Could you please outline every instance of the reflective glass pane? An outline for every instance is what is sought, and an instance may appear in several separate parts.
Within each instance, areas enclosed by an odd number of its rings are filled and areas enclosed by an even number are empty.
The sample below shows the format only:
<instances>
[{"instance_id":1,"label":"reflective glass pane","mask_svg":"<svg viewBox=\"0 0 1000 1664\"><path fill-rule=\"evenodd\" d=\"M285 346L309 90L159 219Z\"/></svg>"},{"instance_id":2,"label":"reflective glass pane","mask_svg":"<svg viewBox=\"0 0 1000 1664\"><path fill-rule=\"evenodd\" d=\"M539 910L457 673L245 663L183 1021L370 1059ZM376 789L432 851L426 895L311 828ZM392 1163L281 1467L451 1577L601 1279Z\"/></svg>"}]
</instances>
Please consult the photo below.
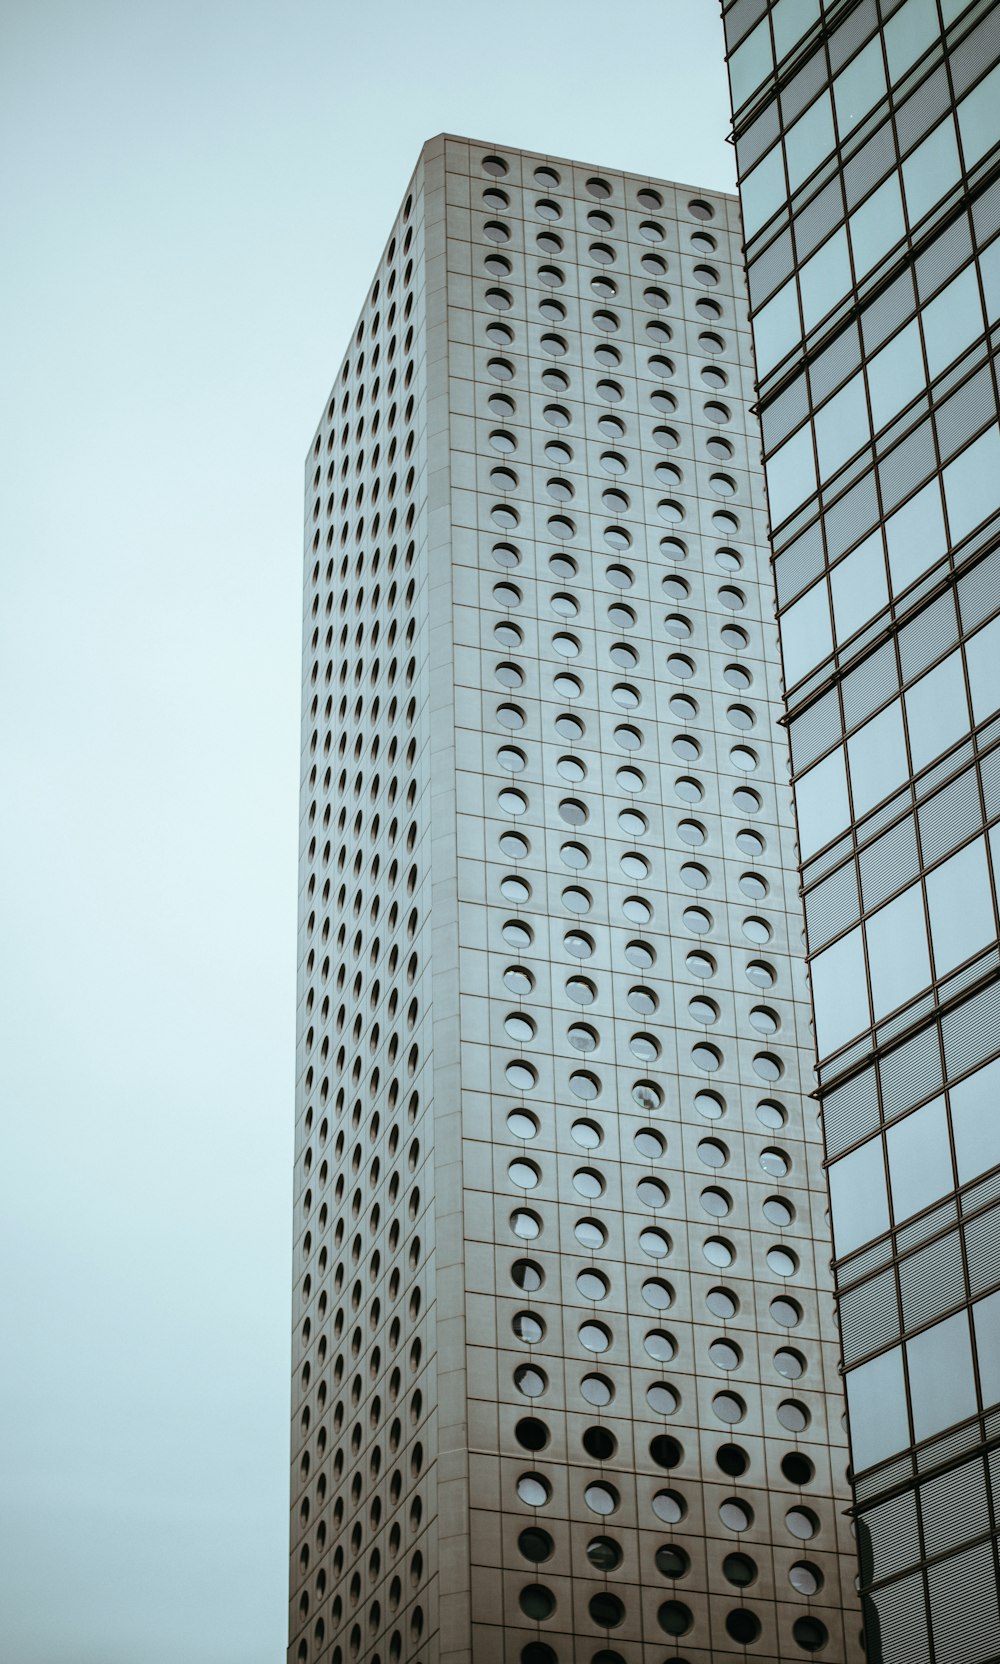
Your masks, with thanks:
<instances>
[{"instance_id":1,"label":"reflective glass pane","mask_svg":"<svg viewBox=\"0 0 1000 1664\"><path fill-rule=\"evenodd\" d=\"M906 0L885 26L885 43L890 82L894 84L938 36L940 31L936 0Z\"/></svg>"},{"instance_id":2,"label":"reflective glass pane","mask_svg":"<svg viewBox=\"0 0 1000 1664\"><path fill-rule=\"evenodd\" d=\"M846 771L843 749L839 748L800 778L795 786L795 805L798 819L800 854L804 861L848 824L850 819Z\"/></svg>"},{"instance_id":3,"label":"reflective glass pane","mask_svg":"<svg viewBox=\"0 0 1000 1664\"><path fill-rule=\"evenodd\" d=\"M1000 707L1000 617L977 632L965 642L965 648L974 722L978 724Z\"/></svg>"},{"instance_id":4,"label":"reflective glass pane","mask_svg":"<svg viewBox=\"0 0 1000 1664\"><path fill-rule=\"evenodd\" d=\"M830 583L835 625L838 642L844 642L888 604L888 587L881 532L875 532L830 572Z\"/></svg>"},{"instance_id":5,"label":"reflective glass pane","mask_svg":"<svg viewBox=\"0 0 1000 1664\"><path fill-rule=\"evenodd\" d=\"M867 402L863 375L860 371L815 415L814 422L820 480L828 479L867 440L869 431Z\"/></svg>"},{"instance_id":6,"label":"reflective glass pane","mask_svg":"<svg viewBox=\"0 0 1000 1664\"><path fill-rule=\"evenodd\" d=\"M786 200L786 187L782 146L778 143L759 164L746 176L741 185L741 197L745 235L749 239Z\"/></svg>"},{"instance_id":7,"label":"reflective glass pane","mask_svg":"<svg viewBox=\"0 0 1000 1664\"><path fill-rule=\"evenodd\" d=\"M886 90L886 79L880 40L877 34L866 47L842 70L833 82L833 89L839 133L842 140L884 95Z\"/></svg>"},{"instance_id":8,"label":"reflective glass pane","mask_svg":"<svg viewBox=\"0 0 1000 1664\"><path fill-rule=\"evenodd\" d=\"M833 1052L868 1026L870 1022L861 927L859 927L812 959L810 970L815 1012L817 1050L821 1058Z\"/></svg>"},{"instance_id":9,"label":"reflective glass pane","mask_svg":"<svg viewBox=\"0 0 1000 1664\"><path fill-rule=\"evenodd\" d=\"M908 216L912 228L929 210L961 177L961 166L953 117L949 115L924 140L903 164L902 169Z\"/></svg>"},{"instance_id":10,"label":"reflective glass pane","mask_svg":"<svg viewBox=\"0 0 1000 1664\"><path fill-rule=\"evenodd\" d=\"M802 502L815 491L816 480L811 429L807 423L802 429L771 456L766 465L767 488L771 525L778 526Z\"/></svg>"},{"instance_id":11,"label":"reflective glass pane","mask_svg":"<svg viewBox=\"0 0 1000 1664\"><path fill-rule=\"evenodd\" d=\"M898 1223L923 1209L953 1188L951 1155L944 1099L939 1097L887 1130L886 1139L895 1219Z\"/></svg>"},{"instance_id":12,"label":"reflective glass pane","mask_svg":"<svg viewBox=\"0 0 1000 1664\"><path fill-rule=\"evenodd\" d=\"M800 324L795 281L792 277L753 317L753 332L758 373L762 378L793 348L800 338Z\"/></svg>"},{"instance_id":13,"label":"reflective glass pane","mask_svg":"<svg viewBox=\"0 0 1000 1664\"><path fill-rule=\"evenodd\" d=\"M972 1311L983 1407L987 1408L1000 1400L1000 1290L973 1305Z\"/></svg>"},{"instance_id":14,"label":"reflective glass pane","mask_svg":"<svg viewBox=\"0 0 1000 1664\"><path fill-rule=\"evenodd\" d=\"M794 192L798 187L834 149L835 143L830 95L825 91L788 130L785 141L790 190Z\"/></svg>"},{"instance_id":15,"label":"reflective glass pane","mask_svg":"<svg viewBox=\"0 0 1000 1664\"><path fill-rule=\"evenodd\" d=\"M800 287L804 327L808 333L851 288L851 275L846 230L841 227L800 269Z\"/></svg>"},{"instance_id":16,"label":"reflective glass pane","mask_svg":"<svg viewBox=\"0 0 1000 1664\"><path fill-rule=\"evenodd\" d=\"M981 837L955 854L927 876L926 884L936 971L939 977L996 939L985 842Z\"/></svg>"},{"instance_id":17,"label":"reflective glass pane","mask_svg":"<svg viewBox=\"0 0 1000 1664\"><path fill-rule=\"evenodd\" d=\"M956 742L968 730L969 720L961 653L957 650L911 687L905 695L908 730L913 768L916 772Z\"/></svg>"},{"instance_id":18,"label":"reflective glass pane","mask_svg":"<svg viewBox=\"0 0 1000 1664\"><path fill-rule=\"evenodd\" d=\"M772 67L772 56L770 30L766 16L736 50L729 59L729 72L734 110L738 108L763 80Z\"/></svg>"},{"instance_id":19,"label":"reflective glass pane","mask_svg":"<svg viewBox=\"0 0 1000 1664\"><path fill-rule=\"evenodd\" d=\"M1000 1162L1000 1058L978 1070L958 1085L951 1087L949 1094L952 1126L959 1184L964 1184Z\"/></svg>"},{"instance_id":20,"label":"reflective glass pane","mask_svg":"<svg viewBox=\"0 0 1000 1664\"><path fill-rule=\"evenodd\" d=\"M957 114L966 166L968 169L1000 141L1000 64L958 104Z\"/></svg>"},{"instance_id":21,"label":"reflective glass pane","mask_svg":"<svg viewBox=\"0 0 1000 1664\"><path fill-rule=\"evenodd\" d=\"M825 582L821 580L782 615L780 627L781 645L786 687L793 687L804 674L828 656L833 647L830 611Z\"/></svg>"},{"instance_id":22,"label":"reflective glass pane","mask_svg":"<svg viewBox=\"0 0 1000 1664\"><path fill-rule=\"evenodd\" d=\"M889 794L907 778L908 770L900 702L898 700L862 727L847 741L855 815L860 816Z\"/></svg>"},{"instance_id":23,"label":"reflective glass pane","mask_svg":"<svg viewBox=\"0 0 1000 1664\"><path fill-rule=\"evenodd\" d=\"M867 368L873 425L875 432L923 390L926 382L918 322L915 318L885 347L868 361Z\"/></svg>"},{"instance_id":24,"label":"reflective glass pane","mask_svg":"<svg viewBox=\"0 0 1000 1664\"><path fill-rule=\"evenodd\" d=\"M911 1339L906 1347L915 1439L920 1440L973 1414L977 1408L967 1312L962 1311Z\"/></svg>"},{"instance_id":25,"label":"reflective glass pane","mask_svg":"<svg viewBox=\"0 0 1000 1664\"><path fill-rule=\"evenodd\" d=\"M882 1234L890 1226L881 1138L874 1138L848 1156L830 1166L828 1173L836 1252L839 1257L849 1254L862 1244Z\"/></svg>"},{"instance_id":26,"label":"reflective glass pane","mask_svg":"<svg viewBox=\"0 0 1000 1664\"><path fill-rule=\"evenodd\" d=\"M874 267L904 234L905 229L902 202L897 176L893 174L850 217L850 234L856 274L859 280Z\"/></svg>"},{"instance_id":27,"label":"reflective glass pane","mask_svg":"<svg viewBox=\"0 0 1000 1664\"><path fill-rule=\"evenodd\" d=\"M904 1447L909 1441L901 1347L897 1347L846 1375L853 1463L856 1470L861 1471Z\"/></svg>"},{"instance_id":28,"label":"reflective glass pane","mask_svg":"<svg viewBox=\"0 0 1000 1664\"><path fill-rule=\"evenodd\" d=\"M896 595L906 588L946 552L947 545L939 484L933 479L885 522L885 528L890 574L893 591Z\"/></svg>"},{"instance_id":29,"label":"reflective glass pane","mask_svg":"<svg viewBox=\"0 0 1000 1664\"><path fill-rule=\"evenodd\" d=\"M974 263L966 267L923 309L922 318L929 373L933 380L984 330L977 275Z\"/></svg>"},{"instance_id":30,"label":"reflective glass pane","mask_svg":"<svg viewBox=\"0 0 1000 1664\"><path fill-rule=\"evenodd\" d=\"M776 57L779 61L806 32L818 18L820 13L820 0L777 0L771 12Z\"/></svg>"},{"instance_id":31,"label":"reflective glass pane","mask_svg":"<svg viewBox=\"0 0 1000 1664\"><path fill-rule=\"evenodd\" d=\"M976 526L1000 507L1000 431L995 427L989 429L943 469L943 482L952 544L959 542Z\"/></svg>"},{"instance_id":32,"label":"reflective glass pane","mask_svg":"<svg viewBox=\"0 0 1000 1664\"><path fill-rule=\"evenodd\" d=\"M875 1021L911 998L930 982L930 968L922 897L919 883L915 883L868 920L866 929Z\"/></svg>"}]
</instances>

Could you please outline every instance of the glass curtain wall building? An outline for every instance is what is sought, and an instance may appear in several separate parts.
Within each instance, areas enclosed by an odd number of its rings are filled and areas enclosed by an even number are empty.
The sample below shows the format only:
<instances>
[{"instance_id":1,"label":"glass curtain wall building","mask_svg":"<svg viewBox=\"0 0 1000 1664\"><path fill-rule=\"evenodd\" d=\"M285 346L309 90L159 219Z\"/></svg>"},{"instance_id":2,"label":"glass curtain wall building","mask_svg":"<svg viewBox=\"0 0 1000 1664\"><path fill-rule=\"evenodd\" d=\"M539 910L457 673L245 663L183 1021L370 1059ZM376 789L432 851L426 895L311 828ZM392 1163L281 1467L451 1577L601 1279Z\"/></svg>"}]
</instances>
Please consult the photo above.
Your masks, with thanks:
<instances>
[{"instance_id":1,"label":"glass curtain wall building","mask_svg":"<svg viewBox=\"0 0 1000 1664\"><path fill-rule=\"evenodd\" d=\"M794 777L870 1658L893 1664L964 1664L1000 1656L995 1532L1000 1504L1000 1002L997 902L1000 851L1000 441L995 357L1000 298L1000 8L983 0L734 0L724 8Z\"/></svg>"},{"instance_id":2,"label":"glass curtain wall building","mask_svg":"<svg viewBox=\"0 0 1000 1664\"><path fill-rule=\"evenodd\" d=\"M812 1047L780 686L736 199L446 136L425 146L307 458L306 487L291 1607L291 1663L708 1664L726 1659L861 1659L820 1132L810 1103Z\"/></svg>"}]
</instances>

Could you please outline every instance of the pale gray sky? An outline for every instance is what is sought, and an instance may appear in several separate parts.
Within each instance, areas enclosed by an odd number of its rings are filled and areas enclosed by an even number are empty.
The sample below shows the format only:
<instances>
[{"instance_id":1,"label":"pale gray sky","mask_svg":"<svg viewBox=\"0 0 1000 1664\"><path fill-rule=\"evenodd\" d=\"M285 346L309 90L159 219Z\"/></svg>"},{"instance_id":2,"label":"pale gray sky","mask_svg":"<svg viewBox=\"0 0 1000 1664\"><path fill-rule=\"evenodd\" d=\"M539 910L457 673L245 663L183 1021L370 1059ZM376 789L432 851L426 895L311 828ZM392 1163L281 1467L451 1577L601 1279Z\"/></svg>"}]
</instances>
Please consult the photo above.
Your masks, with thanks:
<instances>
[{"instance_id":1,"label":"pale gray sky","mask_svg":"<svg viewBox=\"0 0 1000 1664\"><path fill-rule=\"evenodd\" d=\"M0 673L9 734L5 772L0 1231L0 1651L19 1664L278 1664L284 1656L302 457L422 141L441 130L732 190L720 18L715 0L512 0L489 10L453 0L7 0L0 15L0 165L3 241Z\"/></svg>"}]
</instances>

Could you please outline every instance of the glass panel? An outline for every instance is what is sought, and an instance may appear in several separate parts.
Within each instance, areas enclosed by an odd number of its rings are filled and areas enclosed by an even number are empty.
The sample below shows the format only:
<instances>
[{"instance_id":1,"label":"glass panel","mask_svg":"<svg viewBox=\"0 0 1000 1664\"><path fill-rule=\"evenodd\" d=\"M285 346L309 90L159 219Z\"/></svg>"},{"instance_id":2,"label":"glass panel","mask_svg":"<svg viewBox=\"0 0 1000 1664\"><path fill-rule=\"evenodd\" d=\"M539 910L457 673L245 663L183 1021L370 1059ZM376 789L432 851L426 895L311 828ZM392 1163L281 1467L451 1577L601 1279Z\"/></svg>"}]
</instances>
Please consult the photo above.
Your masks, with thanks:
<instances>
[{"instance_id":1,"label":"glass panel","mask_svg":"<svg viewBox=\"0 0 1000 1664\"><path fill-rule=\"evenodd\" d=\"M767 490L771 525L776 528L803 501L815 491L816 480L811 427L806 423L804 427L771 456L766 465Z\"/></svg>"},{"instance_id":2,"label":"glass panel","mask_svg":"<svg viewBox=\"0 0 1000 1664\"><path fill-rule=\"evenodd\" d=\"M756 312L753 319L753 331L758 372L761 378L797 344L801 334L795 282L791 278L767 304Z\"/></svg>"},{"instance_id":3,"label":"glass panel","mask_svg":"<svg viewBox=\"0 0 1000 1664\"><path fill-rule=\"evenodd\" d=\"M880 38L877 34L866 47L842 70L833 83L833 88L839 132L842 140L884 95L886 90L886 80Z\"/></svg>"},{"instance_id":4,"label":"glass panel","mask_svg":"<svg viewBox=\"0 0 1000 1664\"><path fill-rule=\"evenodd\" d=\"M851 275L846 230L842 227L800 268L800 286L804 327L808 333L851 289Z\"/></svg>"},{"instance_id":5,"label":"glass panel","mask_svg":"<svg viewBox=\"0 0 1000 1664\"><path fill-rule=\"evenodd\" d=\"M890 1226L881 1138L876 1137L845 1158L831 1165L828 1171L832 1215L837 1256L841 1257L852 1252L862 1244L882 1234Z\"/></svg>"},{"instance_id":6,"label":"glass panel","mask_svg":"<svg viewBox=\"0 0 1000 1664\"><path fill-rule=\"evenodd\" d=\"M967 1312L961 1311L910 1340L906 1346L915 1439L920 1440L970 1416L977 1408Z\"/></svg>"},{"instance_id":7,"label":"glass panel","mask_svg":"<svg viewBox=\"0 0 1000 1664\"><path fill-rule=\"evenodd\" d=\"M771 14L774 33L775 54L778 62L806 32L818 18L820 13L820 0L777 0Z\"/></svg>"},{"instance_id":8,"label":"glass panel","mask_svg":"<svg viewBox=\"0 0 1000 1664\"><path fill-rule=\"evenodd\" d=\"M978 725L1000 706L1000 618L997 618L969 638L965 644L965 649L974 722Z\"/></svg>"},{"instance_id":9,"label":"glass panel","mask_svg":"<svg viewBox=\"0 0 1000 1664\"><path fill-rule=\"evenodd\" d=\"M991 427L943 469L943 482L952 544L959 542L977 525L1000 507L1000 430Z\"/></svg>"},{"instance_id":10,"label":"glass panel","mask_svg":"<svg viewBox=\"0 0 1000 1664\"><path fill-rule=\"evenodd\" d=\"M905 229L901 195L896 175L891 175L850 218L851 241L856 273L858 280L872 268L904 234Z\"/></svg>"},{"instance_id":11,"label":"glass panel","mask_svg":"<svg viewBox=\"0 0 1000 1664\"><path fill-rule=\"evenodd\" d=\"M973 1324L978 1358L982 1406L986 1408L1000 1401L1000 1290L972 1306Z\"/></svg>"},{"instance_id":12,"label":"glass panel","mask_svg":"<svg viewBox=\"0 0 1000 1664\"><path fill-rule=\"evenodd\" d=\"M929 210L961 177L961 166L953 119L949 114L928 136L902 165L908 217L912 228Z\"/></svg>"},{"instance_id":13,"label":"glass panel","mask_svg":"<svg viewBox=\"0 0 1000 1664\"><path fill-rule=\"evenodd\" d=\"M959 651L954 651L933 670L916 682L905 695L908 730L913 768L916 772L956 742L969 729L969 717L961 655Z\"/></svg>"},{"instance_id":14,"label":"glass panel","mask_svg":"<svg viewBox=\"0 0 1000 1664\"><path fill-rule=\"evenodd\" d=\"M897 1223L920 1211L953 1189L951 1153L944 1098L939 1097L887 1130L886 1138L891 1184L894 1218Z\"/></svg>"},{"instance_id":15,"label":"glass panel","mask_svg":"<svg viewBox=\"0 0 1000 1664\"><path fill-rule=\"evenodd\" d=\"M888 587L881 533L876 531L830 572L830 585L837 639L842 643L888 604Z\"/></svg>"},{"instance_id":16,"label":"glass panel","mask_svg":"<svg viewBox=\"0 0 1000 1664\"><path fill-rule=\"evenodd\" d=\"M996 238L978 257L985 302L987 325L991 326L1000 319L1000 238Z\"/></svg>"},{"instance_id":17,"label":"glass panel","mask_svg":"<svg viewBox=\"0 0 1000 1664\"><path fill-rule=\"evenodd\" d=\"M832 1054L870 1024L862 934L859 926L842 939L813 958L810 967L816 1029L817 1052L822 1057Z\"/></svg>"},{"instance_id":18,"label":"glass panel","mask_svg":"<svg viewBox=\"0 0 1000 1664\"><path fill-rule=\"evenodd\" d=\"M908 777L909 770L904 740L901 707L899 700L860 728L848 742L854 814L860 816L888 795Z\"/></svg>"},{"instance_id":19,"label":"glass panel","mask_svg":"<svg viewBox=\"0 0 1000 1664\"><path fill-rule=\"evenodd\" d=\"M922 895L919 883L915 883L867 921L866 930L874 1015L876 1020L905 1002L927 985L930 980L930 969Z\"/></svg>"},{"instance_id":20,"label":"glass panel","mask_svg":"<svg viewBox=\"0 0 1000 1664\"><path fill-rule=\"evenodd\" d=\"M915 318L884 348L870 359L867 366L873 425L876 432L927 386L918 322Z\"/></svg>"},{"instance_id":21,"label":"glass panel","mask_svg":"<svg viewBox=\"0 0 1000 1664\"><path fill-rule=\"evenodd\" d=\"M859 371L814 417L820 481L827 479L869 438L868 411L863 374Z\"/></svg>"},{"instance_id":22,"label":"glass panel","mask_svg":"<svg viewBox=\"0 0 1000 1664\"><path fill-rule=\"evenodd\" d=\"M778 143L743 181L740 190L745 235L748 241L787 198L782 148Z\"/></svg>"},{"instance_id":23,"label":"glass panel","mask_svg":"<svg viewBox=\"0 0 1000 1664\"><path fill-rule=\"evenodd\" d=\"M932 379L942 372L984 329L975 263L966 266L923 310L922 317L929 372Z\"/></svg>"},{"instance_id":24,"label":"glass panel","mask_svg":"<svg viewBox=\"0 0 1000 1664\"><path fill-rule=\"evenodd\" d=\"M853 1463L856 1471L861 1471L907 1446L909 1442L904 1375L901 1348L896 1347L847 1374L846 1379Z\"/></svg>"},{"instance_id":25,"label":"glass panel","mask_svg":"<svg viewBox=\"0 0 1000 1664\"><path fill-rule=\"evenodd\" d=\"M926 884L936 971L939 977L996 939L985 842L981 837L951 857L927 876Z\"/></svg>"},{"instance_id":26,"label":"glass panel","mask_svg":"<svg viewBox=\"0 0 1000 1664\"><path fill-rule=\"evenodd\" d=\"M946 552L947 546L939 482L933 479L884 523L893 593L899 594Z\"/></svg>"},{"instance_id":27,"label":"glass panel","mask_svg":"<svg viewBox=\"0 0 1000 1664\"><path fill-rule=\"evenodd\" d=\"M846 771L843 749L839 748L823 761L800 778L795 787L795 803L798 820L800 854L803 861L847 826L850 820Z\"/></svg>"},{"instance_id":28,"label":"glass panel","mask_svg":"<svg viewBox=\"0 0 1000 1664\"><path fill-rule=\"evenodd\" d=\"M821 580L781 615L780 634L786 687L793 687L805 673L829 654L833 646L829 604L825 581Z\"/></svg>"},{"instance_id":29,"label":"glass panel","mask_svg":"<svg viewBox=\"0 0 1000 1664\"><path fill-rule=\"evenodd\" d=\"M884 32L890 83L895 83L940 34L940 27L935 0L905 0L905 3L885 26Z\"/></svg>"},{"instance_id":30,"label":"glass panel","mask_svg":"<svg viewBox=\"0 0 1000 1664\"><path fill-rule=\"evenodd\" d=\"M733 106L736 110L763 80L772 68L771 40L768 20L766 16L729 58L729 69Z\"/></svg>"},{"instance_id":31,"label":"glass panel","mask_svg":"<svg viewBox=\"0 0 1000 1664\"><path fill-rule=\"evenodd\" d=\"M949 1091L952 1127L959 1183L964 1184L1000 1163L1000 1058L976 1071Z\"/></svg>"},{"instance_id":32,"label":"glass panel","mask_svg":"<svg viewBox=\"0 0 1000 1664\"><path fill-rule=\"evenodd\" d=\"M793 193L834 149L835 141L830 95L825 91L788 130L785 137L786 156L790 189Z\"/></svg>"},{"instance_id":33,"label":"glass panel","mask_svg":"<svg viewBox=\"0 0 1000 1664\"><path fill-rule=\"evenodd\" d=\"M970 168L1000 141L1000 64L958 104L957 114L966 168Z\"/></svg>"}]
</instances>

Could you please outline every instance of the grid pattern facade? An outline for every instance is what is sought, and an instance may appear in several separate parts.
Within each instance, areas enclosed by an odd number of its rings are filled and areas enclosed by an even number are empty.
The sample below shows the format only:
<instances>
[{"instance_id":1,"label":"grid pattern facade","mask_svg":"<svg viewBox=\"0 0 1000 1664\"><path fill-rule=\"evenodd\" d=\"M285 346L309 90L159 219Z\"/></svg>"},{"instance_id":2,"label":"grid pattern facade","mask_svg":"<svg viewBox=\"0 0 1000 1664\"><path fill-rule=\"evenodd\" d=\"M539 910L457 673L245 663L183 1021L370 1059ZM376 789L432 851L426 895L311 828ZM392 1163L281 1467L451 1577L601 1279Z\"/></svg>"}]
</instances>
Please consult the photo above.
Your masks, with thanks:
<instances>
[{"instance_id":1,"label":"grid pattern facade","mask_svg":"<svg viewBox=\"0 0 1000 1664\"><path fill-rule=\"evenodd\" d=\"M817 1116L801 1096L813 1056L774 625L736 199L444 136L427 144L307 462L290 1661L646 1664L646 1660L861 1658L843 1428Z\"/></svg>"},{"instance_id":2,"label":"grid pattern facade","mask_svg":"<svg viewBox=\"0 0 1000 1664\"><path fill-rule=\"evenodd\" d=\"M890 1663L970 1664L998 1656L996 1443L1000 1440L1000 1184L997 896L1000 879L1000 439L996 361L1000 295L1000 9L982 0L735 0L724 8L764 445L835 1250L869 1656Z\"/></svg>"}]
</instances>

